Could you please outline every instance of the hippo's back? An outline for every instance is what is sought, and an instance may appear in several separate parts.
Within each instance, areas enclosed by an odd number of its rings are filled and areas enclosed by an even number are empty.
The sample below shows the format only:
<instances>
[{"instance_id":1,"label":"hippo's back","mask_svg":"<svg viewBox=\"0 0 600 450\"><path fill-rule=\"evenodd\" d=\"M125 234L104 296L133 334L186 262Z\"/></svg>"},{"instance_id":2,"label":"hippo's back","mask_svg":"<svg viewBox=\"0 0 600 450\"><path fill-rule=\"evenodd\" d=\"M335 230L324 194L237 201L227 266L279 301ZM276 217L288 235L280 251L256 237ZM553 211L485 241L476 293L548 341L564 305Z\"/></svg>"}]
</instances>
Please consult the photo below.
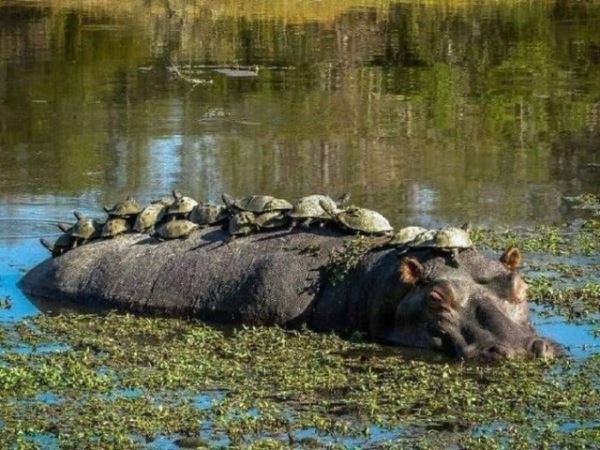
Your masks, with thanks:
<instances>
[{"instance_id":1,"label":"hippo's back","mask_svg":"<svg viewBox=\"0 0 600 450\"><path fill-rule=\"evenodd\" d=\"M322 269L332 248L342 245L343 237L333 231L303 232L278 232L258 234L225 243L228 236L219 229L213 227L194 233L187 239L160 242L146 235L134 234L123 235L111 240L98 241L73 250L57 258L46 260L27 273L21 282L21 289L35 300L49 300L57 306L65 303L104 309L114 308L151 313L191 316L211 320L252 324L274 324L287 325L307 320L310 309L318 293Z\"/></svg>"}]
</instances>

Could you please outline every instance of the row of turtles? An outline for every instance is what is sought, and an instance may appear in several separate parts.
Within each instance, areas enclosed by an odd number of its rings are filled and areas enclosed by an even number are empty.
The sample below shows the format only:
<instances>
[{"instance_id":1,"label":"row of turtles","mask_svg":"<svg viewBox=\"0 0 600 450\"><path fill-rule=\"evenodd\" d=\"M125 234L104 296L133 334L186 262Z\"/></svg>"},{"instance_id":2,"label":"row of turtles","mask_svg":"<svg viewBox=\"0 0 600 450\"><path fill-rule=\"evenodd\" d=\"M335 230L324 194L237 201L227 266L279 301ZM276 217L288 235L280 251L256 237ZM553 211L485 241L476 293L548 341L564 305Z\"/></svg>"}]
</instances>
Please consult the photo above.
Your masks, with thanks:
<instances>
[{"instance_id":1,"label":"row of turtles","mask_svg":"<svg viewBox=\"0 0 600 450\"><path fill-rule=\"evenodd\" d=\"M387 219L379 213L369 209L348 205L350 196L346 195L337 201L326 195L317 194L303 197L293 204L284 199L266 195L254 195L237 199L227 194L222 195L223 204L201 203L174 190L171 196L161 198L144 207L131 197L110 207L104 207L107 217L104 222L85 217L78 212L74 213L77 220L75 224L58 224L62 233L54 243L41 239L42 244L51 251L53 256L58 256L73 248L99 238L111 238L126 232L148 233L160 240L186 238L195 230L207 226L224 225L231 237L244 236L258 231L277 228L333 224L353 233L390 236L389 244L400 246L433 246L441 248L459 248L471 245L467 233L458 229L448 229L443 233L416 227L403 228L392 236L393 229Z\"/></svg>"},{"instance_id":2,"label":"row of turtles","mask_svg":"<svg viewBox=\"0 0 600 450\"><path fill-rule=\"evenodd\" d=\"M105 221L99 221L84 216L79 212L74 213L77 220L75 224L57 224L63 233L54 243L41 239L42 244L56 257L73 248L99 238L111 238L123 233L131 232L148 233L159 239L174 239L187 237L196 229L208 226L223 224L232 237L247 235L261 230L286 227L292 228L298 225L308 227L313 224L334 223L353 232L369 234L384 234L392 232L392 228L387 219L375 211L347 205L349 198L347 194L337 202L328 196L317 194L304 197L292 204L286 200L267 195L254 195L237 199L227 194L222 195L223 204L199 203L195 200L177 191L173 191L171 196L161 198L144 207L131 197L110 207L104 207L107 217Z\"/></svg>"}]
</instances>

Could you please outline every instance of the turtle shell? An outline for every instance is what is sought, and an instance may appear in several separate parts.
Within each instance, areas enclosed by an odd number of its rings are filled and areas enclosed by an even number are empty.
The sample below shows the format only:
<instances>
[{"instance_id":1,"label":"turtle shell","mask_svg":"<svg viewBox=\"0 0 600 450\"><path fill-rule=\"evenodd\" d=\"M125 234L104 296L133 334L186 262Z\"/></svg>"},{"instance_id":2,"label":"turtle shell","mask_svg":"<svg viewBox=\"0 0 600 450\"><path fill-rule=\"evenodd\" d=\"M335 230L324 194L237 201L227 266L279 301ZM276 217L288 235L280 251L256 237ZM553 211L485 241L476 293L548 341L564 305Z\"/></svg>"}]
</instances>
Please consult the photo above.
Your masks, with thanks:
<instances>
[{"instance_id":1,"label":"turtle shell","mask_svg":"<svg viewBox=\"0 0 600 450\"><path fill-rule=\"evenodd\" d=\"M418 235L410 245L412 247L425 247L445 249L462 248L471 248L473 244L467 231L460 228L452 227L446 227L438 230L429 230Z\"/></svg>"},{"instance_id":2,"label":"turtle shell","mask_svg":"<svg viewBox=\"0 0 600 450\"><path fill-rule=\"evenodd\" d=\"M129 231L130 230L130 226L127 220L123 218L119 217L112 217L114 218L109 218L102 228L101 237L106 238L110 238Z\"/></svg>"},{"instance_id":3,"label":"turtle shell","mask_svg":"<svg viewBox=\"0 0 600 450\"><path fill-rule=\"evenodd\" d=\"M441 248L470 248L474 246L467 231L463 229L454 227L445 227L438 231L435 236L435 246Z\"/></svg>"},{"instance_id":4,"label":"turtle shell","mask_svg":"<svg viewBox=\"0 0 600 450\"><path fill-rule=\"evenodd\" d=\"M388 221L384 216L377 212L366 208L349 208L346 210L336 213L336 217L339 222L348 229L369 234L379 234L391 232L393 229Z\"/></svg>"},{"instance_id":5,"label":"turtle shell","mask_svg":"<svg viewBox=\"0 0 600 450\"><path fill-rule=\"evenodd\" d=\"M409 226L401 229L393 235L388 244L401 246L410 244L421 234L427 231L425 228L417 226Z\"/></svg>"},{"instance_id":6,"label":"turtle shell","mask_svg":"<svg viewBox=\"0 0 600 450\"><path fill-rule=\"evenodd\" d=\"M72 228L70 232L73 237L84 240L89 240L100 236L102 226L92 219L88 218L80 218L77 222Z\"/></svg>"},{"instance_id":7,"label":"turtle shell","mask_svg":"<svg viewBox=\"0 0 600 450\"><path fill-rule=\"evenodd\" d=\"M331 218L322 205L321 202L325 205L329 207L330 210L335 211L337 208L337 204L333 199L326 195L314 194L302 198L297 201L289 213L289 216L295 219L324 218L322 219Z\"/></svg>"},{"instance_id":8,"label":"turtle shell","mask_svg":"<svg viewBox=\"0 0 600 450\"><path fill-rule=\"evenodd\" d=\"M149 205L143 209L141 213L137 215L133 230L139 232L144 232L152 229L157 223L161 221L165 214L167 208L164 204L160 202L156 202Z\"/></svg>"},{"instance_id":9,"label":"turtle shell","mask_svg":"<svg viewBox=\"0 0 600 450\"><path fill-rule=\"evenodd\" d=\"M165 239L170 239L185 238L189 236L191 232L199 228L198 224L196 224L188 220L172 220L161 225L157 230L157 234L160 238Z\"/></svg>"},{"instance_id":10,"label":"turtle shell","mask_svg":"<svg viewBox=\"0 0 600 450\"><path fill-rule=\"evenodd\" d=\"M294 207L286 200L277 198L269 195L252 195L234 201L232 206L242 211L249 211L258 214L269 211L275 211L290 210Z\"/></svg>"},{"instance_id":11,"label":"turtle shell","mask_svg":"<svg viewBox=\"0 0 600 450\"><path fill-rule=\"evenodd\" d=\"M227 217L227 209L224 205L204 204L198 204L190 214L189 220L201 226L215 225L224 221Z\"/></svg>"},{"instance_id":12,"label":"turtle shell","mask_svg":"<svg viewBox=\"0 0 600 450\"><path fill-rule=\"evenodd\" d=\"M166 213L170 215L177 214L186 214L191 213L194 208L198 205L198 202L190 197L184 196L177 192L174 192L173 195L175 199L173 203L169 206Z\"/></svg>"},{"instance_id":13,"label":"turtle shell","mask_svg":"<svg viewBox=\"0 0 600 450\"><path fill-rule=\"evenodd\" d=\"M288 216L287 216L281 211L268 211L257 216L255 220L255 224L260 228L268 229L286 226L289 220Z\"/></svg>"},{"instance_id":14,"label":"turtle shell","mask_svg":"<svg viewBox=\"0 0 600 450\"><path fill-rule=\"evenodd\" d=\"M139 214L143 209L139 203L132 197L127 197L125 200L116 204L111 208L104 208L110 217L120 217L124 218L133 216Z\"/></svg>"}]
</instances>

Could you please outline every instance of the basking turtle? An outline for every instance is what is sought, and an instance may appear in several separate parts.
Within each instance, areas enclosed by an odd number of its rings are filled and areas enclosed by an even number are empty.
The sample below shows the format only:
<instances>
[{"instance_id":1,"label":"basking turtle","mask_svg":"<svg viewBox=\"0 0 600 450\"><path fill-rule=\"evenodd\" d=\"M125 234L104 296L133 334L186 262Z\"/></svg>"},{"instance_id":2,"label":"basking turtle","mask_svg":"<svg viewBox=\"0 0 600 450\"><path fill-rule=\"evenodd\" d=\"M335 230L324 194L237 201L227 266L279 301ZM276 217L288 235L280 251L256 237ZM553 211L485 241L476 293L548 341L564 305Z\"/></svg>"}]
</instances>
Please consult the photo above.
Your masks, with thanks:
<instances>
[{"instance_id":1,"label":"basking turtle","mask_svg":"<svg viewBox=\"0 0 600 450\"><path fill-rule=\"evenodd\" d=\"M189 220L201 226L205 226L216 225L226 220L228 216L226 207L222 205L206 204L199 204L190 212Z\"/></svg>"},{"instance_id":2,"label":"basking turtle","mask_svg":"<svg viewBox=\"0 0 600 450\"><path fill-rule=\"evenodd\" d=\"M281 227L285 227L289 221L289 217L285 215L282 211L269 211L256 216L254 222L256 226L260 229L269 229Z\"/></svg>"},{"instance_id":3,"label":"basking turtle","mask_svg":"<svg viewBox=\"0 0 600 450\"><path fill-rule=\"evenodd\" d=\"M78 220L75 225L74 224L70 230L71 235L79 241L78 243L85 243L90 240L100 237L103 225L92 219L84 217L82 214L75 211L74 214Z\"/></svg>"},{"instance_id":4,"label":"basking turtle","mask_svg":"<svg viewBox=\"0 0 600 450\"><path fill-rule=\"evenodd\" d=\"M162 197L159 199L151 201L151 204L161 204L165 206L170 206L175 202L176 198L175 199L172 195L170 196L166 196Z\"/></svg>"},{"instance_id":5,"label":"basking turtle","mask_svg":"<svg viewBox=\"0 0 600 450\"><path fill-rule=\"evenodd\" d=\"M256 230L257 227L256 222L256 215L249 211L241 211L231 216L228 223L228 231L231 236L244 236L249 234Z\"/></svg>"},{"instance_id":6,"label":"basking turtle","mask_svg":"<svg viewBox=\"0 0 600 450\"><path fill-rule=\"evenodd\" d=\"M131 227L127 219L120 217L110 217L104 225L101 232L101 238L112 238L120 234L130 231Z\"/></svg>"},{"instance_id":7,"label":"basking turtle","mask_svg":"<svg viewBox=\"0 0 600 450\"><path fill-rule=\"evenodd\" d=\"M325 202L320 202L321 207L343 227L350 230L365 234L387 234L394 230L387 219L379 213L370 209L355 207L350 207L345 209L339 210L331 208L329 204Z\"/></svg>"},{"instance_id":8,"label":"basking turtle","mask_svg":"<svg viewBox=\"0 0 600 450\"><path fill-rule=\"evenodd\" d=\"M77 239L72 236L70 232L66 232L62 234L52 243L46 239L40 239L40 243L50 251L53 257L59 256L76 247L77 245Z\"/></svg>"},{"instance_id":9,"label":"basking turtle","mask_svg":"<svg viewBox=\"0 0 600 450\"><path fill-rule=\"evenodd\" d=\"M142 208L140 204L132 197L127 197L125 200L114 205L110 208L104 206L104 209L110 217L127 218L131 218L135 216L141 212Z\"/></svg>"},{"instance_id":10,"label":"basking turtle","mask_svg":"<svg viewBox=\"0 0 600 450\"><path fill-rule=\"evenodd\" d=\"M409 248L433 248L450 253L455 261L459 251L473 247L468 231L464 229L455 227L445 227L438 230L428 230L416 236L412 242L408 243L406 248L401 251L402 254Z\"/></svg>"},{"instance_id":11,"label":"basking turtle","mask_svg":"<svg viewBox=\"0 0 600 450\"><path fill-rule=\"evenodd\" d=\"M199 228L199 225L192 222L188 220L182 219L169 221L158 227L154 236L160 239L181 239L186 238L195 230Z\"/></svg>"},{"instance_id":12,"label":"basking turtle","mask_svg":"<svg viewBox=\"0 0 600 450\"><path fill-rule=\"evenodd\" d=\"M401 229L392 236L388 244L396 246L402 246L411 244L418 236L429 230L422 227L416 226L409 226Z\"/></svg>"},{"instance_id":13,"label":"basking turtle","mask_svg":"<svg viewBox=\"0 0 600 450\"><path fill-rule=\"evenodd\" d=\"M177 218L182 219L187 217L192 211L196 206L198 202L191 198L186 196L183 196L181 192L173 190L172 195L175 201L166 209L166 214L173 218Z\"/></svg>"},{"instance_id":14,"label":"basking turtle","mask_svg":"<svg viewBox=\"0 0 600 450\"><path fill-rule=\"evenodd\" d=\"M329 210L335 211L341 206L330 197L325 195L315 194L300 198L294 205L292 209L288 214L292 219L292 227L295 227L299 221L303 226L308 227L314 222L318 222L322 223L332 219L332 218L321 205L321 201L327 206Z\"/></svg>"},{"instance_id":15,"label":"basking turtle","mask_svg":"<svg viewBox=\"0 0 600 450\"><path fill-rule=\"evenodd\" d=\"M157 203L152 203L143 209L140 214L137 215L133 230L141 233L145 232L149 232L153 230L156 224L162 220L166 212L167 206L160 202L155 202Z\"/></svg>"},{"instance_id":16,"label":"basking turtle","mask_svg":"<svg viewBox=\"0 0 600 450\"><path fill-rule=\"evenodd\" d=\"M224 193L222 196L222 200L231 212L248 211L258 214L270 211L285 211L290 210L294 207L286 200L267 195L254 195L235 200L232 196Z\"/></svg>"}]
</instances>

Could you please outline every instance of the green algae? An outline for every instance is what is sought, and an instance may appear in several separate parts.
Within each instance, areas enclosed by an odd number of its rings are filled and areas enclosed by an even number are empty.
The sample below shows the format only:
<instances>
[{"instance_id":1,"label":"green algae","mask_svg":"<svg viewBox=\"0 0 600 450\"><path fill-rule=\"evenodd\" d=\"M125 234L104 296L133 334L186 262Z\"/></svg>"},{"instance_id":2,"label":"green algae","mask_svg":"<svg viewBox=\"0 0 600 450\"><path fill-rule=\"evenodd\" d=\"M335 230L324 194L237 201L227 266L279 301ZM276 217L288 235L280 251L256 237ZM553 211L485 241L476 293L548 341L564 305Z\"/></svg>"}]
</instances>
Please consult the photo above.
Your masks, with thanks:
<instances>
[{"instance_id":1,"label":"green algae","mask_svg":"<svg viewBox=\"0 0 600 450\"><path fill-rule=\"evenodd\" d=\"M547 434L541 424L593 423L600 412L600 354L578 363L567 359L556 361L511 361L492 366L447 362L436 363L407 359L398 350L370 343L346 341L334 335L273 328L244 328L222 330L199 323L172 319L144 318L110 313L106 316L42 316L13 328L4 324L5 334L34 347L42 343L63 344L63 351L23 354L10 351L0 356L0 448L16 448L25 437L39 434L54 437L62 448L138 448L159 435L183 435L192 441L198 437L202 424L211 423L214 430L226 436L233 448L289 448L296 432L311 427L321 435L366 437L370 426L421 429L419 440L408 439L394 448L438 448L451 442L485 449L506 438L518 444L519 435L561 444L573 431L559 429ZM220 393L208 408L197 408L194 403L195 395L212 392ZM498 423L511 425L488 430L483 439L476 430ZM50 403L37 400L40 394L51 394L60 400ZM598 433L597 424L588 431L576 431L590 439ZM35 448L36 441L24 441Z\"/></svg>"},{"instance_id":2,"label":"green algae","mask_svg":"<svg viewBox=\"0 0 600 450\"><path fill-rule=\"evenodd\" d=\"M351 239L345 241L342 248L332 250L329 254L329 258L325 268L326 275L329 282L334 285L343 281L357 266L364 255L381 243L380 239L362 235L359 235Z\"/></svg>"},{"instance_id":3,"label":"green algae","mask_svg":"<svg viewBox=\"0 0 600 450\"><path fill-rule=\"evenodd\" d=\"M589 322L594 320L592 315L600 313L600 284L595 282L588 282L580 286L574 286L560 287L555 279L544 277L528 278L530 300L536 303L548 306L557 314L572 320L584 319Z\"/></svg>"},{"instance_id":4,"label":"green algae","mask_svg":"<svg viewBox=\"0 0 600 450\"><path fill-rule=\"evenodd\" d=\"M515 230L517 229L497 230L478 228L470 232L472 241L477 245L496 251L502 251L512 246L516 246L525 252L546 253L554 255L581 255L590 256L600 254L600 229L584 227L574 230L566 226L549 226L545 225L529 229Z\"/></svg>"}]
</instances>

